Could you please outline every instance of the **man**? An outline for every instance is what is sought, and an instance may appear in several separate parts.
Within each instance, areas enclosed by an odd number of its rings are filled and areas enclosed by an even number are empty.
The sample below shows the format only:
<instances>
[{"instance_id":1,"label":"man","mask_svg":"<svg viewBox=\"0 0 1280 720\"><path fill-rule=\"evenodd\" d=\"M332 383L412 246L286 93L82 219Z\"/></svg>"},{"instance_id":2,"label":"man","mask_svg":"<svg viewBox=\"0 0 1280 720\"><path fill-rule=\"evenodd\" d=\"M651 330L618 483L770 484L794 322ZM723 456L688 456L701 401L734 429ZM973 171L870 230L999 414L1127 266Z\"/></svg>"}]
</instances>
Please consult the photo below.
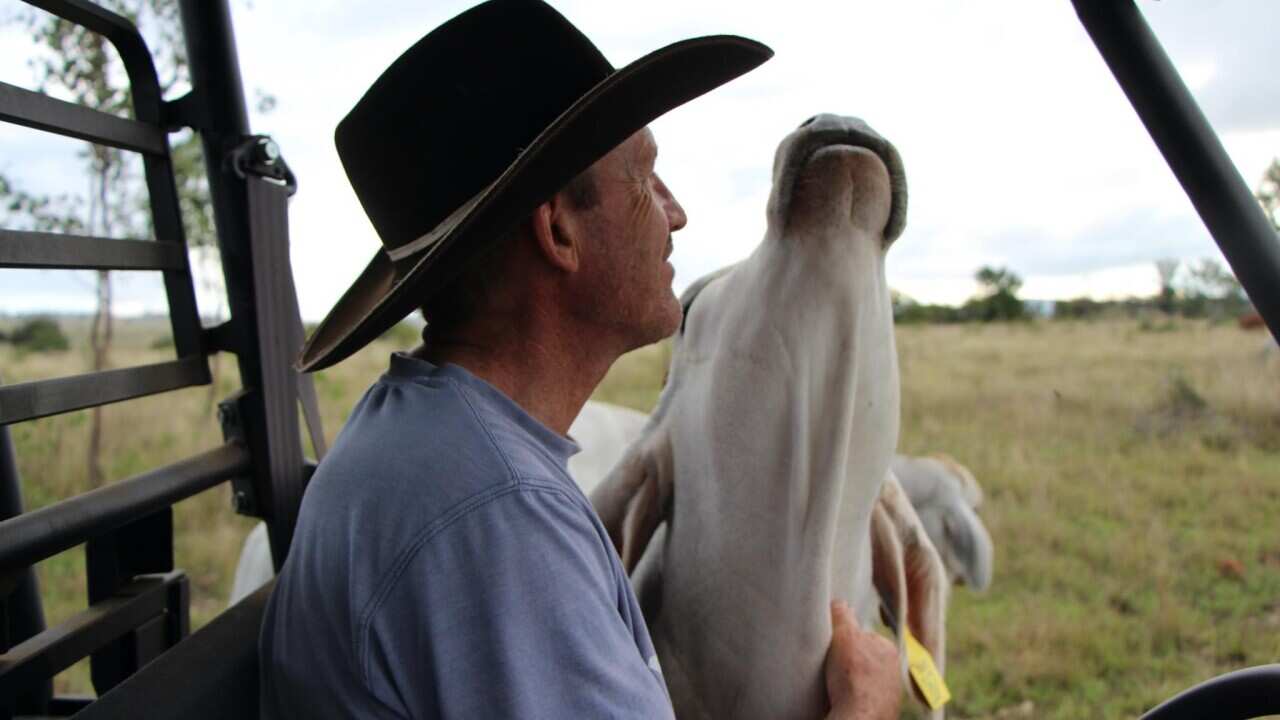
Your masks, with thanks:
<instances>
[{"instance_id":1,"label":"man","mask_svg":"<svg viewBox=\"0 0 1280 720\"><path fill-rule=\"evenodd\" d=\"M543 2L494 0L465 12L423 38L387 69L339 126L336 140L345 169L385 246L304 347L301 366L310 371L342 360L420 304L429 322L424 345L412 355L393 355L389 372L368 390L307 489L290 553L267 608L261 638L263 717L647 718L672 716L662 677L638 604L600 520L567 474L566 461L577 448L563 434L611 363L623 352L671 334L682 313L672 290L671 233L685 225L684 211L654 171L658 147L646 126L654 117L755 67L769 56L767 48L742 38L716 37L679 42L616 71L576 29ZM846 609L836 606L827 682L836 718L894 717L899 697L896 652L886 639L856 630Z\"/></svg>"}]
</instances>

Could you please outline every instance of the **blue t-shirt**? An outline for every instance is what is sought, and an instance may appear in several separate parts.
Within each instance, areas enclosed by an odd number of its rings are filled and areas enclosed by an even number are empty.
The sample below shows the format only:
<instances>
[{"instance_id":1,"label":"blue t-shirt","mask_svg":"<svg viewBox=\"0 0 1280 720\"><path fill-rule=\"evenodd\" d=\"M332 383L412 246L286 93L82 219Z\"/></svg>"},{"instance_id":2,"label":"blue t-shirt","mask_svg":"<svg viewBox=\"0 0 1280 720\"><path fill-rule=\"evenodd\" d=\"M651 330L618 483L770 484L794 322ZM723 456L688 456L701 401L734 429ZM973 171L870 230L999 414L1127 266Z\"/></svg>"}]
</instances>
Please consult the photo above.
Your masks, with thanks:
<instances>
[{"instance_id":1,"label":"blue t-shirt","mask_svg":"<svg viewBox=\"0 0 1280 720\"><path fill-rule=\"evenodd\" d=\"M672 709L638 604L609 538L587 499L567 474L566 461L578 447L537 421L499 391L456 365L437 366L405 355L393 355L389 372L368 390L307 487L290 553L267 606L260 640L262 712L264 718L671 718Z\"/></svg>"}]
</instances>

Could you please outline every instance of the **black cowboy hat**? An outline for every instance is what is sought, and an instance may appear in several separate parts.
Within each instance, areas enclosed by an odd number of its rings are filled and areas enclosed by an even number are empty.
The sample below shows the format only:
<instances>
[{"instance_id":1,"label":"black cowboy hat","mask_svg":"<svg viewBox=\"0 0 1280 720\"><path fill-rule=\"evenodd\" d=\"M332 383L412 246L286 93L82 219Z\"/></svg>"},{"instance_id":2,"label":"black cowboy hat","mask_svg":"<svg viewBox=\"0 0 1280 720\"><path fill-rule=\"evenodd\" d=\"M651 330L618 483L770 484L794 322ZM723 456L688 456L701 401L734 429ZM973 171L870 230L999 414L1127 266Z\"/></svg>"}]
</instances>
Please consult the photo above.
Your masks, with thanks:
<instances>
[{"instance_id":1,"label":"black cowboy hat","mask_svg":"<svg viewBox=\"0 0 1280 720\"><path fill-rule=\"evenodd\" d=\"M479 251L601 157L662 114L760 65L773 54L765 45L735 36L708 36L677 42L616 70L581 32L551 7L537 0L491 0L467 11L430 32L392 63L336 128L336 145L348 177L384 246L306 342L297 365L306 372L321 369L350 356L447 286Z\"/></svg>"}]
</instances>

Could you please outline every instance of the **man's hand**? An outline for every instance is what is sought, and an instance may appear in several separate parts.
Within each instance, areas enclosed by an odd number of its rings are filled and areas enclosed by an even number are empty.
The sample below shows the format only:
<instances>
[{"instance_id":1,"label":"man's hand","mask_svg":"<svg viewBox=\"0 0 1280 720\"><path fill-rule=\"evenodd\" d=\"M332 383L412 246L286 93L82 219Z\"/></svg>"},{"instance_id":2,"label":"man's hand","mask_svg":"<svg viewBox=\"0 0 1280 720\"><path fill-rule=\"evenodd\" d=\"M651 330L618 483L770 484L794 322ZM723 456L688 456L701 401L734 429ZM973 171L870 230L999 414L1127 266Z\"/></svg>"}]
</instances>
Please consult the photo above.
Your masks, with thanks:
<instances>
[{"instance_id":1,"label":"man's hand","mask_svg":"<svg viewBox=\"0 0 1280 720\"><path fill-rule=\"evenodd\" d=\"M900 658L896 647L892 642L875 632L861 630L852 612L843 601L832 602L833 637L825 665L826 684L831 707L827 720L891 720L899 716L901 702Z\"/></svg>"}]
</instances>

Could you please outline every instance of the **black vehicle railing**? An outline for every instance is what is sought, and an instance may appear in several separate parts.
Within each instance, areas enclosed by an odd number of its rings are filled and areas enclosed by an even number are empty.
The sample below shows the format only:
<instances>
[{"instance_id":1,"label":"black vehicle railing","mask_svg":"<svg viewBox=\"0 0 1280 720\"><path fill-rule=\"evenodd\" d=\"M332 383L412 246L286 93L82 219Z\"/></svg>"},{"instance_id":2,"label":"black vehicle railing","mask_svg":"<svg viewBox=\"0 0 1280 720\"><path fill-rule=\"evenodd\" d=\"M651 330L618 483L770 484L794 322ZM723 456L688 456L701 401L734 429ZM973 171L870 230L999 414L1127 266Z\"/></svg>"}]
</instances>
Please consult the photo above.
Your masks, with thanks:
<instances>
[{"instance_id":1,"label":"black vehicle railing","mask_svg":"<svg viewBox=\"0 0 1280 720\"><path fill-rule=\"evenodd\" d=\"M183 0L181 10L190 58L193 91L178 100L165 101L146 42L131 22L85 0L28 0L29 4L104 36L118 52L129 78L133 117L119 117L0 82L0 121L141 154L155 239L117 239L0 228L0 274L13 269L156 271L163 278L176 357L165 362L0 386L0 702L0 720L20 716L63 716L93 708L93 699L53 698L50 678L87 656L96 693L103 695L189 635L188 585L185 573L174 568L172 504L230 481L237 511L267 519L276 566L285 559L302 490L313 464L303 457L298 410L300 393L317 453L324 452L312 385L290 367L303 336L289 263L286 206L295 185L286 164L265 150L266 138L250 136L226 0ZM211 382L208 354L222 351L236 354L242 387L218 406L226 444L198 455L24 514L8 425ZM202 135L219 244L231 318L215 328L201 327L169 149L168 134L185 126ZM85 546L88 609L46 630L32 565L81 543ZM264 594L246 608L215 620L210 635L251 647ZM220 708L256 706L254 698L223 697ZM196 649L183 654L207 664L207 651ZM150 716L148 707L133 706L136 717Z\"/></svg>"},{"instance_id":2,"label":"black vehicle railing","mask_svg":"<svg viewBox=\"0 0 1280 720\"><path fill-rule=\"evenodd\" d=\"M1072 0L1079 18L1248 295L1277 341L1280 337L1280 240L1211 126L1155 36L1132 0Z\"/></svg>"}]
</instances>

